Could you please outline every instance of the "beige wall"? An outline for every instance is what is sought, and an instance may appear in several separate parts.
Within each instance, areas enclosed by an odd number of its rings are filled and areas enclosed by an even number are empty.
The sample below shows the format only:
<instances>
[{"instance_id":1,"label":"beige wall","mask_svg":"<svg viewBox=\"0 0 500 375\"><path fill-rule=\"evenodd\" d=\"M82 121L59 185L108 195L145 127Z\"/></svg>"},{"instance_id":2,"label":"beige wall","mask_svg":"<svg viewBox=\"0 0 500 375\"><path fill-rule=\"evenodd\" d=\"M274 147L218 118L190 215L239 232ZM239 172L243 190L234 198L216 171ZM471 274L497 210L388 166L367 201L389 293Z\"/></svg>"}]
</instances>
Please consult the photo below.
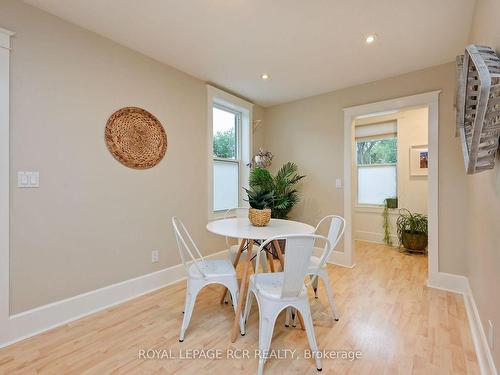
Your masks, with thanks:
<instances>
[{"instance_id":1,"label":"beige wall","mask_svg":"<svg viewBox=\"0 0 500 375\"><path fill-rule=\"evenodd\" d=\"M465 211L465 177L459 141L455 136L455 122L453 105L455 70L454 64L451 63L379 81L340 90L265 109L265 146L275 154L274 168L288 160L297 162L301 170L307 177L301 187L302 201L292 213L294 217L313 224L317 222L322 216L333 213L343 214L343 189L335 189L335 178L343 176L343 108L373 102L436 90L442 90L439 101L439 226L439 263L440 271L460 274L465 274L465 264L463 260L465 253L464 224Z\"/></svg>"},{"instance_id":2,"label":"beige wall","mask_svg":"<svg viewBox=\"0 0 500 375\"><path fill-rule=\"evenodd\" d=\"M264 146L264 133L265 119L264 117L265 113L265 109L258 105L254 105L253 112L253 151L254 155L258 152L259 148Z\"/></svg>"},{"instance_id":3,"label":"beige wall","mask_svg":"<svg viewBox=\"0 0 500 375\"><path fill-rule=\"evenodd\" d=\"M428 144L428 108L415 108L402 111L392 115L380 116L355 121L355 125L363 125L380 122L397 121L397 188L399 208L405 208L413 212L427 214L428 177L424 176L410 176L410 146ZM382 212L382 208L368 207L357 207L356 200L357 195L356 174L354 174L353 189L353 235L355 239L379 242L383 242L384 234ZM389 210L390 230L393 243L397 244L396 222L399 210Z\"/></svg>"},{"instance_id":4,"label":"beige wall","mask_svg":"<svg viewBox=\"0 0 500 375\"><path fill-rule=\"evenodd\" d=\"M170 216L178 215L186 222L205 254L223 249L223 241L206 232L207 214L207 104L205 83L199 80L18 1L0 0L0 26L17 32L12 40L11 123L11 189L11 312L15 313L180 263L170 223ZM157 116L164 125L168 138L168 151L163 161L152 170L137 171L122 166L110 155L104 143L104 129L107 118L117 109L130 105L143 107ZM16 172L20 170L40 170L40 189L16 189ZM160 250L160 263L151 264L151 252L154 248Z\"/></svg>"},{"instance_id":5,"label":"beige wall","mask_svg":"<svg viewBox=\"0 0 500 375\"><path fill-rule=\"evenodd\" d=\"M500 294L498 290L500 283L500 155L497 154L496 169L471 176L467 176L466 187L468 209L466 217L467 236L466 259L466 270L484 327L487 329L489 320L493 321L495 325L496 343L493 354L497 369L500 369ZM471 35L470 42L491 46L500 54L500 2L496 0L478 0Z\"/></svg>"}]
</instances>

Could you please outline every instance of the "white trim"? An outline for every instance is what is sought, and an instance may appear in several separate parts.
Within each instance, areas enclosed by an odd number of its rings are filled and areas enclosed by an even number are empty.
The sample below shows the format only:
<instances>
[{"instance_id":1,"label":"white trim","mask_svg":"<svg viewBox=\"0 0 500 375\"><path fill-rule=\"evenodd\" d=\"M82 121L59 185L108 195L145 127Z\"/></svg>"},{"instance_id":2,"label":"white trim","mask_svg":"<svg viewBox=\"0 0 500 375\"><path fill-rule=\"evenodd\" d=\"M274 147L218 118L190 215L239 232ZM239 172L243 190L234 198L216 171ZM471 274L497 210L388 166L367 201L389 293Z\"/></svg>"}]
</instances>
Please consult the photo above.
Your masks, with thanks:
<instances>
[{"instance_id":1,"label":"white trim","mask_svg":"<svg viewBox=\"0 0 500 375\"><path fill-rule=\"evenodd\" d=\"M344 108L344 215L346 222L346 227L344 245L344 257L348 264L353 265L353 245L352 218L352 199L353 147L352 148L354 133L353 128L355 119L360 116L389 111L399 110L411 107L427 106L428 110L429 142L429 176L428 199L429 238L428 255L430 284L439 286L437 275L439 271L438 254L438 157L438 104L440 90L368 104Z\"/></svg>"},{"instance_id":2,"label":"white trim","mask_svg":"<svg viewBox=\"0 0 500 375\"><path fill-rule=\"evenodd\" d=\"M467 279L465 276L453 274L442 272L437 272L432 279L428 277L427 284L428 287L461 294L465 293L467 286Z\"/></svg>"},{"instance_id":3,"label":"white trim","mask_svg":"<svg viewBox=\"0 0 500 375\"><path fill-rule=\"evenodd\" d=\"M5 335L1 337L0 348L33 336L75 320L122 303L183 280L186 278L183 263L177 265L95 290L42 306L9 317L8 328ZM225 259L227 255L227 249L205 257L215 259Z\"/></svg>"},{"instance_id":4,"label":"white trim","mask_svg":"<svg viewBox=\"0 0 500 375\"><path fill-rule=\"evenodd\" d=\"M326 263L328 263L348 268L352 268L355 267L355 263L351 262L353 260L346 256L346 253L342 251L333 251L329 258Z\"/></svg>"},{"instance_id":5,"label":"white trim","mask_svg":"<svg viewBox=\"0 0 500 375\"><path fill-rule=\"evenodd\" d=\"M468 279L466 279L466 289L464 293L464 302L467 313L472 339L475 349L481 375L498 375L490 348L487 341L486 335L479 312Z\"/></svg>"},{"instance_id":6,"label":"white trim","mask_svg":"<svg viewBox=\"0 0 500 375\"><path fill-rule=\"evenodd\" d=\"M212 156L213 144L213 125L212 106L216 103L242 113L241 125L240 164L240 173L239 178L241 186L248 187L249 169L245 166L251 161L252 155L252 132L253 110L253 104L217 88L207 84L207 134L208 146L207 150L208 170L208 205L207 209L208 215L208 220L220 219L224 217L225 212L213 212L213 160ZM240 197L239 207L245 206L242 194Z\"/></svg>"},{"instance_id":7,"label":"white trim","mask_svg":"<svg viewBox=\"0 0 500 375\"><path fill-rule=\"evenodd\" d=\"M5 340L7 328L9 328L10 298L9 280L10 276L10 184L10 121L9 117L10 83L10 37L14 34L7 30L0 28L0 138L0 342Z\"/></svg>"},{"instance_id":8,"label":"white trim","mask_svg":"<svg viewBox=\"0 0 500 375\"><path fill-rule=\"evenodd\" d=\"M358 205L354 204L354 211L363 213L367 213L380 215L382 214L384 210L384 206L372 205ZM399 210L398 208L392 209L392 208L388 210L388 214L394 216L398 216L399 214Z\"/></svg>"}]
</instances>

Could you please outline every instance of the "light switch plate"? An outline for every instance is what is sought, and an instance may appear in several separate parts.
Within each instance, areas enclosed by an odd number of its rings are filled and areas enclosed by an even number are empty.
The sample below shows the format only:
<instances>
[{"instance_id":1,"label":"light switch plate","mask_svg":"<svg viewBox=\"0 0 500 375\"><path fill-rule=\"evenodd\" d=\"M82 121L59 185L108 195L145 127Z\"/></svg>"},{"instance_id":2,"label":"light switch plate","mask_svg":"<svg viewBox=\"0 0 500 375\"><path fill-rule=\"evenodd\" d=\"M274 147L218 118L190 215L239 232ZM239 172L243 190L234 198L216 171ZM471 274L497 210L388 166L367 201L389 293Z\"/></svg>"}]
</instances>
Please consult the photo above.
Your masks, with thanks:
<instances>
[{"instance_id":1,"label":"light switch plate","mask_svg":"<svg viewBox=\"0 0 500 375\"><path fill-rule=\"evenodd\" d=\"M341 188L342 186L342 182L341 178L337 178L336 181L336 188Z\"/></svg>"},{"instance_id":2,"label":"light switch plate","mask_svg":"<svg viewBox=\"0 0 500 375\"><path fill-rule=\"evenodd\" d=\"M17 187L24 188L38 188L39 186L39 172L37 171L18 171L18 180Z\"/></svg>"}]
</instances>

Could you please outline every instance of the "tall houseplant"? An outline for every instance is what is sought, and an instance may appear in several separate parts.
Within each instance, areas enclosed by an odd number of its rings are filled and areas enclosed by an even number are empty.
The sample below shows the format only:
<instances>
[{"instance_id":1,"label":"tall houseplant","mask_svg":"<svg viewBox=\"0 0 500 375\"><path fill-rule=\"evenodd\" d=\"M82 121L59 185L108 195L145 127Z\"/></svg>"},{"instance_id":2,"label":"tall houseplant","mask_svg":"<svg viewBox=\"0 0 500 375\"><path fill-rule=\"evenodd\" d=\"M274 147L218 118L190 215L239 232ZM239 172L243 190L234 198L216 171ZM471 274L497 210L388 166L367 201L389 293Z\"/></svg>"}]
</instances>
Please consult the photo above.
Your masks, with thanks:
<instances>
[{"instance_id":1,"label":"tall houseplant","mask_svg":"<svg viewBox=\"0 0 500 375\"><path fill-rule=\"evenodd\" d=\"M397 232L400 243L408 250L412 251L425 252L428 241L428 220L426 215L417 213L413 213L406 209L401 209L400 214L397 220Z\"/></svg>"},{"instance_id":2,"label":"tall houseplant","mask_svg":"<svg viewBox=\"0 0 500 375\"><path fill-rule=\"evenodd\" d=\"M271 204L272 218L287 219L289 214L292 209L299 201L299 196L296 187L299 181L306 176L298 174L298 168L296 164L291 162L287 162L280 168L275 176L272 176L270 172L266 169L257 167L252 169L250 173L249 184L251 189L260 189L273 192L273 198Z\"/></svg>"},{"instance_id":3,"label":"tall houseplant","mask_svg":"<svg viewBox=\"0 0 500 375\"><path fill-rule=\"evenodd\" d=\"M393 209L397 208L398 203L398 199L396 198L387 198L384 200L383 219L384 239L384 243L390 246L394 245L393 244L391 237L390 229L389 210L389 209Z\"/></svg>"}]
</instances>

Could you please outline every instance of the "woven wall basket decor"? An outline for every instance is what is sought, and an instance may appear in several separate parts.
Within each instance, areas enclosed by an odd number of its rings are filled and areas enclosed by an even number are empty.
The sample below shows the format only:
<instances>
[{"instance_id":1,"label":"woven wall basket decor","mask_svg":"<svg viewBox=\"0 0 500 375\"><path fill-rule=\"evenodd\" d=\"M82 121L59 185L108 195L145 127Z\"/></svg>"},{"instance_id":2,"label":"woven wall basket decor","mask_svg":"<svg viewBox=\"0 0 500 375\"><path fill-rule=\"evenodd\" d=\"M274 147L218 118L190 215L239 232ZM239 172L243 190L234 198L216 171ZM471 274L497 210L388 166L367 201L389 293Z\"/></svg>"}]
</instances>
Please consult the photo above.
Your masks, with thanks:
<instances>
[{"instance_id":1,"label":"woven wall basket decor","mask_svg":"<svg viewBox=\"0 0 500 375\"><path fill-rule=\"evenodd\" d=\"M154 115L143 109L135 107L125 107L113 113L107 122L105 132L105 141L109 150L116 160L128 167L136 169L145 169L152 168L160 162L166 153L167 147L167 137L164 129L161 123Z\"/></svg>"}]
</instances>

